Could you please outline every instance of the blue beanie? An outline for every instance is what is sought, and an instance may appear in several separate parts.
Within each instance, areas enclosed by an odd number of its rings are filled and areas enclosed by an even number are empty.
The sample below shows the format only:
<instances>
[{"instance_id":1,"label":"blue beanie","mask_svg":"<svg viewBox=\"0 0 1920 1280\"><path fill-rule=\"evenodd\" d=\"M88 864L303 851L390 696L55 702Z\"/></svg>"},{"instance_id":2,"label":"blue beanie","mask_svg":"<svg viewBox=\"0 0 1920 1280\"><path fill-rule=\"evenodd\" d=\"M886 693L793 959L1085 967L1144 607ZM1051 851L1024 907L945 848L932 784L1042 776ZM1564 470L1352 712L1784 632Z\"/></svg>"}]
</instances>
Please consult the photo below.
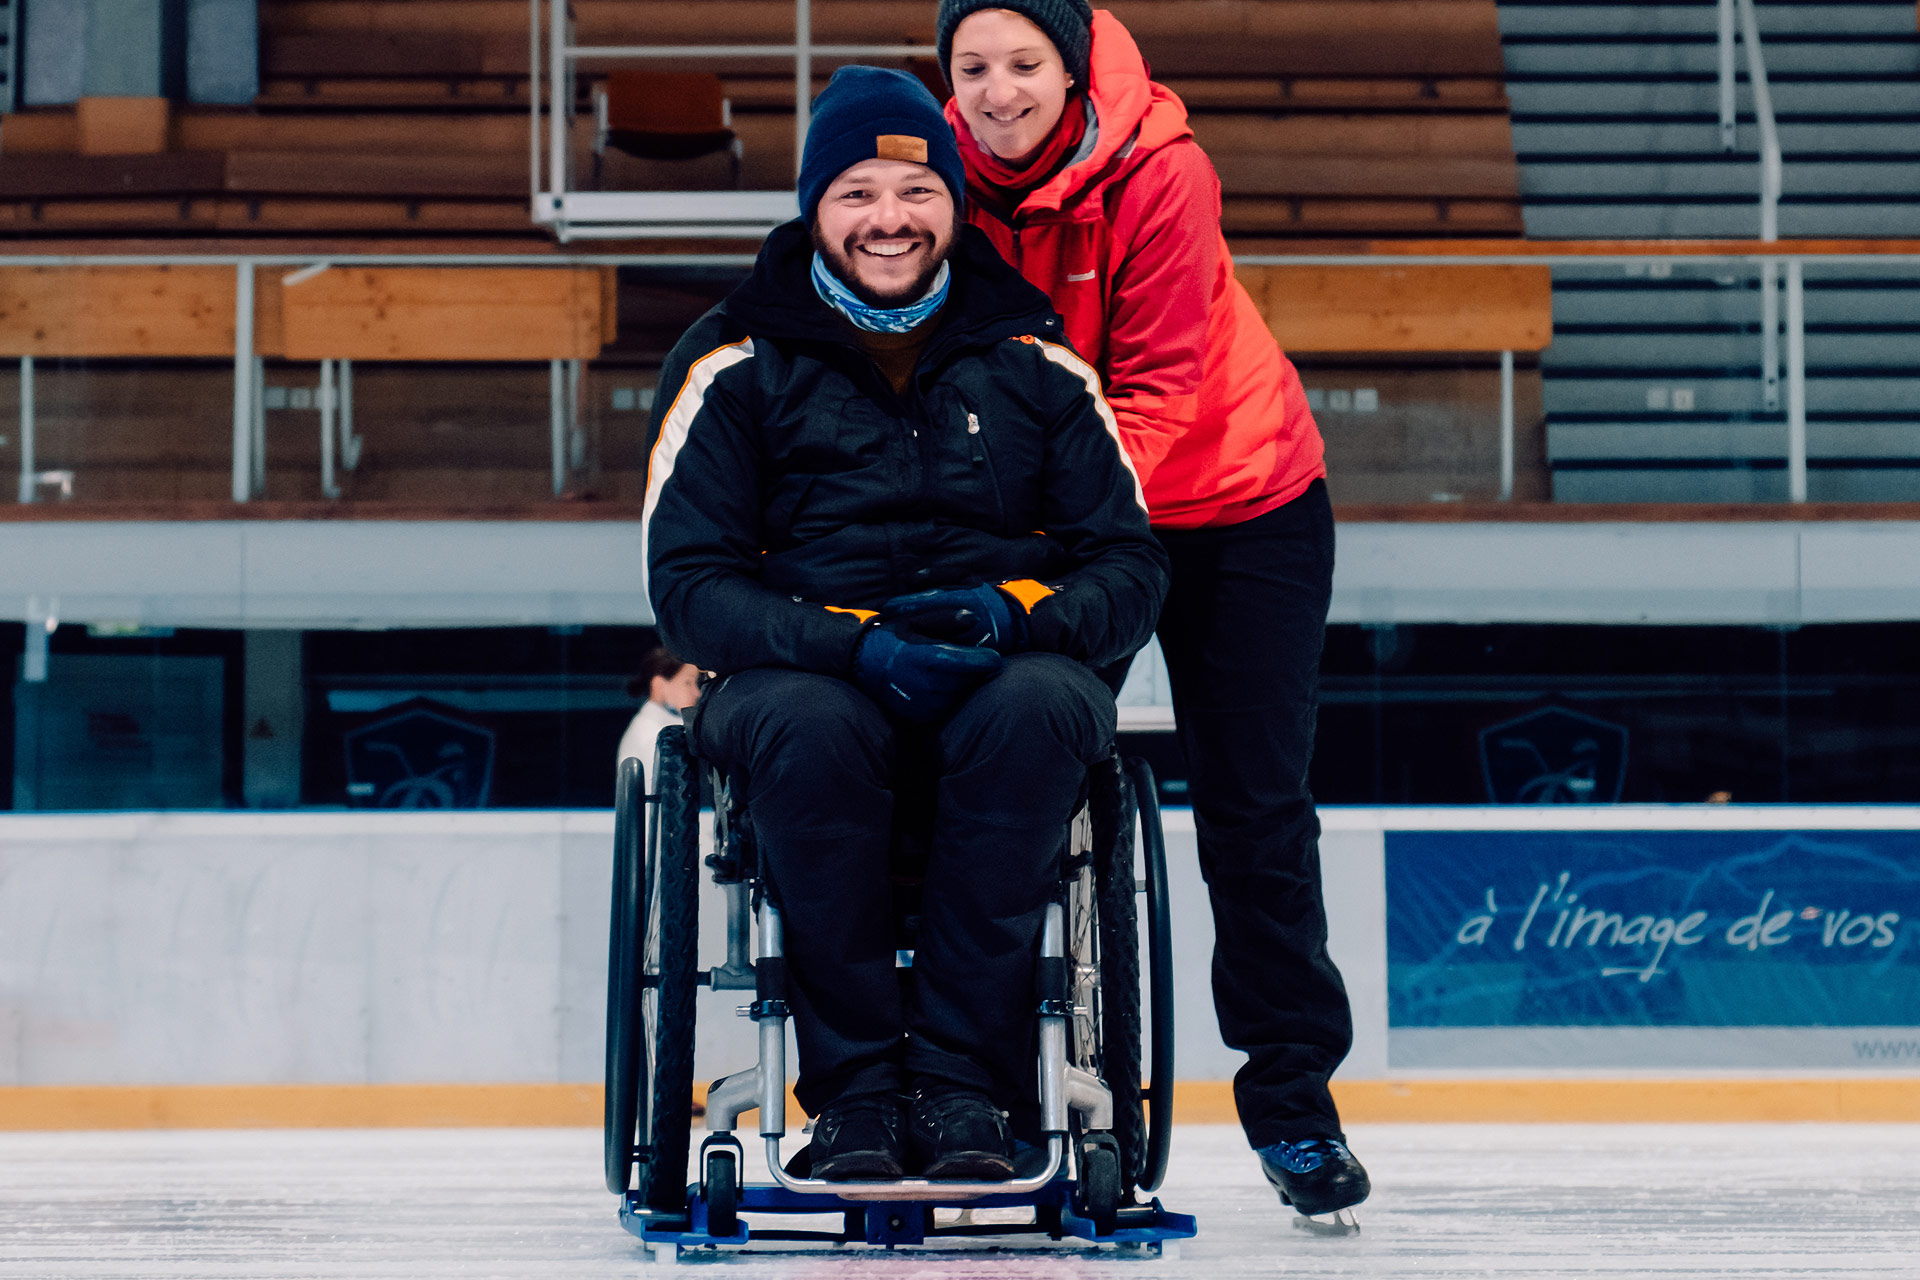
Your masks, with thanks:
<instances>
[{"instance_id":1,"label":"blue beanie","mask_svg":"<svg viewBox=\"0 0 1920 1280\"><path fill-rule=\"evenodd\" d=\"M866 66L841 66L815 101L798 180L801 216L811 224L821 197L839 175L860 162L878 158L913 162L927 165L946 182L958 211L964 205L964 169L955 138L939 103L919 80L905 72Z\"/></svg>"}]
</instances>

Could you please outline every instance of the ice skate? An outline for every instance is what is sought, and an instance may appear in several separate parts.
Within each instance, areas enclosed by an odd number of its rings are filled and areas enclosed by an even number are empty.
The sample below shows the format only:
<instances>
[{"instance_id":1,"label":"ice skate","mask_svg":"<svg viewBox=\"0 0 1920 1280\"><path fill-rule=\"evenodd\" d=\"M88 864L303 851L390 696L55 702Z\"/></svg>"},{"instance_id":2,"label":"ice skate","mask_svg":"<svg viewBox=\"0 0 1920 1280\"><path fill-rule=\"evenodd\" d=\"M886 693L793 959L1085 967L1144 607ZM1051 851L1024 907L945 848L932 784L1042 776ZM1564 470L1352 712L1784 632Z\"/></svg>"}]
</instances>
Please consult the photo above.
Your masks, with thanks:
<instances>
[{"instance_id":1,"label":"ice skate","mask_svg":"<svg viewBox=\"0 0 1920 1280\"><path fill-rule=\"evenodd\" d=\"M1351 1235L1360 1230L1352 1208L1365 1200L1370 1192L1370 1181L1364 1168L1339 1139L1308 1138L1294 1143L1279 1143L1256 1150L1266 1177L1284 1203L1298 1211L1294 1226L1321 1235Z\"/></svg>"}]
</instances>

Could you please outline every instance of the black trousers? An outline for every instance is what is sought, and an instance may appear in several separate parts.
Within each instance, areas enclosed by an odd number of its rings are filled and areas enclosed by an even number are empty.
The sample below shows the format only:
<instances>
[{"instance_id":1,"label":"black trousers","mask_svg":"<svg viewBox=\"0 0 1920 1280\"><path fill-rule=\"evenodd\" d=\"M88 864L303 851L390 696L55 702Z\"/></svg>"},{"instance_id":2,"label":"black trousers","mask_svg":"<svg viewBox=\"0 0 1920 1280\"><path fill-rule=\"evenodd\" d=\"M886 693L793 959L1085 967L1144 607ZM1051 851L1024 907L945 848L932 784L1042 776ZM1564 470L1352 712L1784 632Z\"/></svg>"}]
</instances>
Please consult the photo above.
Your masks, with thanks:
<instances>
[{"instance_id":1,"label":"black trousers","mask_svg":"<svg viewBox=\"0 0 1920 1280\"><path fill-rule=\"evenodd\" d=\"M1172 559L1172 585L1157 629L1171 681L1179 737L1187 758L1201 869L1208 886L1216 930L1212 984L1224 1042L1250 1056L1235 1079L1235 1104L1253 1146L1342 1133L1327 1081L1352 1046L1352 1022L1344 984L1328 953L1318 846L1320 828L1307 780L1316 724L1319 667L1331 590L1334 544L1332 516L1324 482L1281 508L1240 525L1156 533Z\"/></svg>"},{"instance_id":2,"label":"black trousers","mask_svg":"<svg viewBox=\"0 0 1920 1280\"><path fill-rule=\"evenodd\" d=\"M982 1089L1006 1109L1022 1109L1034 1090L1035 961L1044 911L1058 879L1058 859L1088 768L1110 749L1116 721L1112 695L1086 667L1056 654L1017 654L945 724L929 729L894 722L851 683L831 677L775 668L733 674L702 698L692 728L695 749L705 760L747 773L747 803L783 921L790 1007L799 1053L798 1100L813 1115L838 1098L899 1090L925 1080ZM915 960L910 983L896 967L890 860L897 821L931 829ZM896 811L925 805L932 814Z\"/></svg>"}]
</instances>

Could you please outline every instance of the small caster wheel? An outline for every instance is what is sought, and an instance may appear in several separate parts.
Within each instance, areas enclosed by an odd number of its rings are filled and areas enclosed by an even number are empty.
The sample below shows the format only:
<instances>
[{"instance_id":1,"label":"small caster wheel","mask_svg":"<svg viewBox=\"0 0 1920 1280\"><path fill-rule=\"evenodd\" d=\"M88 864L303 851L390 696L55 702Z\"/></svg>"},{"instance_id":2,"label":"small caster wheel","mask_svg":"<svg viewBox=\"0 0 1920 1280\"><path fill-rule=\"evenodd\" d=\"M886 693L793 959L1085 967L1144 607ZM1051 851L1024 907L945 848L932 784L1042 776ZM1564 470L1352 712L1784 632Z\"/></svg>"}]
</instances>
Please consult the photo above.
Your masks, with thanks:
<instances>
[{"instance_id":1,"label":"small caster wheel","mask_svg":"<svg viewBox=\"0 0 1920 1280\"><path fill-rule=\"evenodd\" d=\"M1079 1178L1074 1191L1075 1212L1093 1222L1099 1236L1111 1235L1115 1228L1118 1212L1124 1193L1120 1168L1120 1154L1117 1140L1109 1133L1083 1134L1079 1141Z\"/></svg>"},{"instance_id":2,"label":"small caster wheel","mask_svg":"<svg viewBox=\"0 0 1920 1280\"><path fill-rule=\"evenodd\" d=\"M737 1157L731 1150L713 1151L707 1158L703 1193L707 1208L707 1227L709 1235L722 1239L734 1237L738 1228L739 1181Z\"/></svg>"}]
</instances>

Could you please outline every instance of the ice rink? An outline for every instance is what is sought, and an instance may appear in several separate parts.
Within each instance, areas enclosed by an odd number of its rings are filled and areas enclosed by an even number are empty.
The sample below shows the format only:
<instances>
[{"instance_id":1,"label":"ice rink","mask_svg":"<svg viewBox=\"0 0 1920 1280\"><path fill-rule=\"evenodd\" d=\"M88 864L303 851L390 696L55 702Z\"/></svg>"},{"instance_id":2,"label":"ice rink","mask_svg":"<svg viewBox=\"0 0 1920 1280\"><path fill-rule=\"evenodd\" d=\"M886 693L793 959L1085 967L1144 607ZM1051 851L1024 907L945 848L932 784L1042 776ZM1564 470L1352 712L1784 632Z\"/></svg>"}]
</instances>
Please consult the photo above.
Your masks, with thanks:
<instances>
[{"instance_id":1,"label":"ice rink","mask_svg":"<svg viewBox=\"0 0 1920 1280\"><path fill-rule=\"evenodd\" d=\"M1182 1127L1164 1197L1169 1207L1199 1215L1200 1235L1171 1260L1038 1244L995 1250L985 1243L889 1255L858 1249L687 1255L680 1266L748 1277L1003 1277L1019 1280L1112 1276L1425 1278L1479 1276L1920 1277L1920 1126L1407 1126L1360 1127L1350 1136L1376 1181L1359 1236L1327 1239L1294 1229L1231 1127ZM59 1277L561 1277L590 1280L655 1270L617 1221L615 1202L599 1185L599 1133L588 1130L303 1131L0 1133L0 1277Z\"/></svg>"}]
</instances>

